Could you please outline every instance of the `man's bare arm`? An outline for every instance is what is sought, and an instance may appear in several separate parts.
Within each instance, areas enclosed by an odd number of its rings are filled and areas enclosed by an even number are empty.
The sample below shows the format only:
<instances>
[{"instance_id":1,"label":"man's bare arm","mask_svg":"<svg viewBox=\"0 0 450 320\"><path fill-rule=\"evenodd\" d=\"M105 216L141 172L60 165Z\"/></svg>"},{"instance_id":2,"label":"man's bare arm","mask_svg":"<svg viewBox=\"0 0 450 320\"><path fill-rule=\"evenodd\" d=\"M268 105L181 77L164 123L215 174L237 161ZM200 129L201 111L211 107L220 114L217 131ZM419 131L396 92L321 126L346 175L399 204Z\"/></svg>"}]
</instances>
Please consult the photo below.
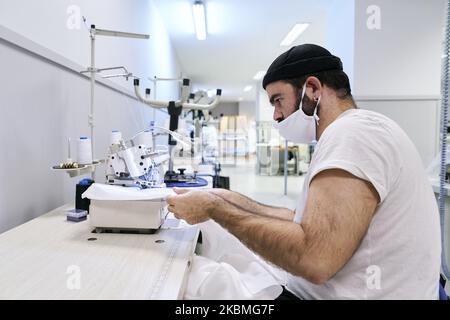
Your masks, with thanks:
<instances>
[{"instance_id":1,"label":"man's bare arm","mask_svg":"<svg viewBox=\"0 0 450 320\"><path fill-rule=\"evenodd\" d=\"M378 194L370 183L357 178L342 170L328 170L318 174L311 183L303 220L301 224L257 215L236 207L221 198L217 202L209 216L226 228L249 247L265 258L291 273L301 276L314 283L318 284L326 282L342 268L352 256L366 233L379 201Z\"/></svg>"},{"instance_id":2,"label":"man's bare arm","mask_svg":"<svg viewBox=\"0 0 450 320\"><path fill-rule=\"evenodd\" d=\"M294 211L287 208L277 207L265 205L255 201L243 195L236 192L231 191L224 189L210 189L209 192L214 194L238 208L258 215L280 219L289 221L293 220L295 213Z\"/></svg>"}]
</instances>

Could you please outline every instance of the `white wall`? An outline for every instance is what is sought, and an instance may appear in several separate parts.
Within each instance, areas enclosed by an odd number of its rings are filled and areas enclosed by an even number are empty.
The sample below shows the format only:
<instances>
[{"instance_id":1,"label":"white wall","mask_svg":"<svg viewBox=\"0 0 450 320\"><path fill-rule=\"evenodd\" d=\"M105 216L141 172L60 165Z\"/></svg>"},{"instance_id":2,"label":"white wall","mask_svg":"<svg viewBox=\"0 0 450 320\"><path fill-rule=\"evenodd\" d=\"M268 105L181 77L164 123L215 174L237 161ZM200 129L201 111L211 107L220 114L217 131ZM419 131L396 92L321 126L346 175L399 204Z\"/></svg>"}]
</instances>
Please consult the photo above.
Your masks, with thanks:
<instances>
[{"instance_id":1,"label":"white wall","mask_svg":"<svg viewBox=\"0 0 450 320\"><path fill-rule=\"evenodd\" d=\"M348 75L352 89L353 87L354 53L355 29L355 0L335 0L331 7L328 9L326 43L326 48L334 55L339 57L342 61L345 73Z\"/></svg>"},{"instance_id":2,"label":"white wall","mask_svg":"<svg viewBox=\"0 0 450 320\"><path fill-rule=\"evenodd\" d=\"M65 26L67 14L65 10L68 4L77 4L100 27L154 34L149 43L114 39L98 41L97 61L100 66L125 65L132 71L151 76L157 74L161 76L179 74L181 70L164 27L152 3L144 0L126 1L113 0L79 1L54 0L36 1L0 1L0 68L6 76L0 77L0 101L1 105L0 128L0 142L3 148L3 155L0 159L0 202L0 233L68 202L74 202L75 184L83 177L70 178L63 173L50 171L50 167L67 158L67 137L74 139L82 135L89 135L88 117L90 90L88 79L77 72L88 65L89 47L89 38L86 30L70 31ZM115 83L106 81L96 85L96 142L95 147L97 159L106 155L110 129L120 129L125 137L129 137L146 126L155 115L158 122L162 123L167 116L164 112L156 112L138 102L126 89L114 89ZM172 85L158 86L158 98L178 98L178 88ZM100 181L104 178L104 166L97 169L97 176ZM125 88L130 88L130 84L121 79L115 82ZM71 153L75 154L75 142Z\"/></svg>"},{"instance_id":3,"label":"white wall","mask_svg":"<svg viewBox=\"0 0 450 320\"><path fill-rule=\"evenodd\" d=\"M247 133L248 137L248 141L249 153L256 153L256 145L257 141L256 134L256 125L255 121L256 115L256 103L253 101L240 101L239 104L239 116L247 116L248 129Z\"/></svg>"},{"instance_id":4,"label":"white wall","mask_svg":"<svg viewBox=\"0 0 450 320\"><path fill-rule=\"evenodd\" d=\"M234 102L220 102L220 104L215 108L211 110L213 117L218 117L222 114L226 116L227 115L233 116L234 115L238 115L239 111L239 108L238 103Z\"/></svg>"},{"instance_id":5,"label":"white wall","mask_svg":"<svg viewBox=\"0 0 450 320\"><path fill-rule=\"evenodd\" d=\"M255 121L256 111L256 105L254 101L243 101L239 102L239 115L241 115L246 116L249 123Z\"/></svg>"},{"instance_id":6,"label":"white wall","mask_svg":"<svg viewBox=\"0 0 450 320\"><path fill-rule=\"evenodd\" d=\"M80 29L69 29L67 25L74 15L67 10L76 5L80 10L80 14L88 19L88 25L95 24L97 28L150 34L150 40L122 39L110 37L97 37L96 59L99 67L112 66L124 66L136 75L143 79L143 85L150 86L151 84L146 78L155 76L166 77L179 76L180 70L172 61L177 60L163 23L156 8L150 0L41 0L37 1L21 0L0 0L0 24L53 51L84 67L90 66L90 40L88 31L82 22ZM158 97L165 98L171 94L174 84L168 85L161 84L158 88ZM119 84L132 90L132 82L126 82L121 79L112 79Z\"/></svg>"},{"instance_id":7,"label":"white wall","mask_svg":"<svg viewBox=\"0 0 450 320\"><path fill-rule=\"evenodd\" d=\"M258 88L258 92L259 104L258 112L256 117L257 121L273 121L273 114L274 108L270 103L267 93L261 86L256 87Z\"/></svg>"},{"instance_id":8,"label":"white wall","mask_svg":"<svg viewBox=\"0 0 450 320\"><path fill-rule=\"evenodd\" d=\"M440 95L440 89L441 45L443 33L445 6L445 1L441 0L357 0L355 4L355 33L354 94L361 96L403 96ZM369 30L366 23L369 16L366 11L370 4L380 7L381 23L379 30Z\"/></svg>"}]
</instances>

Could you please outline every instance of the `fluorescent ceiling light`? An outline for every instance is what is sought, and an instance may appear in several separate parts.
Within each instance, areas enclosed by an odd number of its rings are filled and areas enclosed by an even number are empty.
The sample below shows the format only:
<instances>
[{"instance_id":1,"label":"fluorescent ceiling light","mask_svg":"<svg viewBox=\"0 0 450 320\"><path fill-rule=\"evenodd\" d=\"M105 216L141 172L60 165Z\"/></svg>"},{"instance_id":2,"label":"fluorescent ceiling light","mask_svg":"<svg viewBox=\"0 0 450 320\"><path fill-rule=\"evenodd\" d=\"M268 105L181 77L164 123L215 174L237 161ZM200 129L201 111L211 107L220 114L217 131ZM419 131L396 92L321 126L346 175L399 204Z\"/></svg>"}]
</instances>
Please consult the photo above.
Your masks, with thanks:
<instances>
[{"instance_id":1,"label":"fluorescent ceiling light","mask_svg":"<svg viewBox=\"0 0 450 320\"><path fill-rule=\"evenodd\" d=\"M253 87L249 85L244 88L244 92L248 92L252 90Z\"/></svg>"},{"instance_id":2,"label":"fluorescent ceiling light","mask_svg":"<svg viewBox=\"0 0 450 320\"><path fill-rule=\"evenodd\" d=\"M299 23L301 24L296 24L289 32L280 44L280 46L290 46L304 31L308 28L309 24L307 23Z\"/></svg>"},{"instance_id":3,"label":"fluorescent ceiling light","mask_svg":"<svg viewBox=\"0 0 450 320\"><path fill-rule=\"evenodd\" d=\"M257 81L262 80L266 73L266 71L260 71L258 72L257 72L253 79Z\"/></svg>"},{"instance_id":4,"label":"fluorescent ceiling light","mask_svg":"<svg viewBox=\"0 0 450 320\"><path fill-rule=\"evenodd\" d=\"M243 98L241 97L239 97L238 101L243 101Z\"/></svg>"},{"instance_id":5,"label":"fluorescent ceiling light","mask_svg":"<svg viewBox=\"0 0 450 320\"><path fill-rule=\"evenodd\" d=\"M199 1L196 1L193 5L193 15L195 27L196 35L198 40L205 40L206 38L206 25L205 8L203 2Z\"/></svg>"}]
</instances>

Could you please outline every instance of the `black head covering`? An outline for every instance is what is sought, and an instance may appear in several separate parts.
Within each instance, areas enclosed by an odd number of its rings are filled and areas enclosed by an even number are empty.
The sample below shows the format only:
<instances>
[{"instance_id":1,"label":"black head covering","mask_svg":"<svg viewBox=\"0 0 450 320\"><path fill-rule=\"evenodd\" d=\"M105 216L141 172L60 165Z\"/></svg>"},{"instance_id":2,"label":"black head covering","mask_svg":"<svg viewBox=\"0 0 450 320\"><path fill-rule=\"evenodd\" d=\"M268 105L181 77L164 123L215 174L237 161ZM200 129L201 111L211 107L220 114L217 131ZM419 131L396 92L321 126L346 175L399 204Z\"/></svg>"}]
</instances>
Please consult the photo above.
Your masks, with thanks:
<instances>
[{"instance_id":1,"label":"black head covering","mask_svg":"<svg viewBox=\"0 0 450 320\"><path fill-rule=\"evenodd\" d=\"M270 66L263 80L263 88L266 89L266 86L271 83L276 81L296 78L323 71L334 70L343 70L343 66L341 61L338 57L334 56L326 49L320 46L312 44L304 44L293 47L276 58Z\"/></svg>"}]
</instances>

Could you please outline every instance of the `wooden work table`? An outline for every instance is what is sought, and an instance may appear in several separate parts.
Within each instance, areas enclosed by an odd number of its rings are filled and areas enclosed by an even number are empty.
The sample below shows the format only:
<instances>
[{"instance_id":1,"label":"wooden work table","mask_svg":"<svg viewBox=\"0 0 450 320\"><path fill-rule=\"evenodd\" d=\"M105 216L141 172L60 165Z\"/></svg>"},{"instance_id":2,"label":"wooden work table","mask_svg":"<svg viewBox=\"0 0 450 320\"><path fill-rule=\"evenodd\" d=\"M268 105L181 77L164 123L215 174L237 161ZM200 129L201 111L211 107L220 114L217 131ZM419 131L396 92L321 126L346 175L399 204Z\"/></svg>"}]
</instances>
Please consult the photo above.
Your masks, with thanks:
<instances>
[{"instance_id":1,"label":"wooden work table","mask_svg":"<svg viewBox=\"0 0 450 320\"><path fill-rule=\"evenodd\" d=\"M63 206L0 235L0 299L176 299L182 300L191 261L197 242L199 231L197 227L187 226L174 219L168 219L161 229L152 235L144 234L92 233L93 229L88 220L81 222L67 222L65 212L74 206Z\"/></svg>"}]
</instances>

